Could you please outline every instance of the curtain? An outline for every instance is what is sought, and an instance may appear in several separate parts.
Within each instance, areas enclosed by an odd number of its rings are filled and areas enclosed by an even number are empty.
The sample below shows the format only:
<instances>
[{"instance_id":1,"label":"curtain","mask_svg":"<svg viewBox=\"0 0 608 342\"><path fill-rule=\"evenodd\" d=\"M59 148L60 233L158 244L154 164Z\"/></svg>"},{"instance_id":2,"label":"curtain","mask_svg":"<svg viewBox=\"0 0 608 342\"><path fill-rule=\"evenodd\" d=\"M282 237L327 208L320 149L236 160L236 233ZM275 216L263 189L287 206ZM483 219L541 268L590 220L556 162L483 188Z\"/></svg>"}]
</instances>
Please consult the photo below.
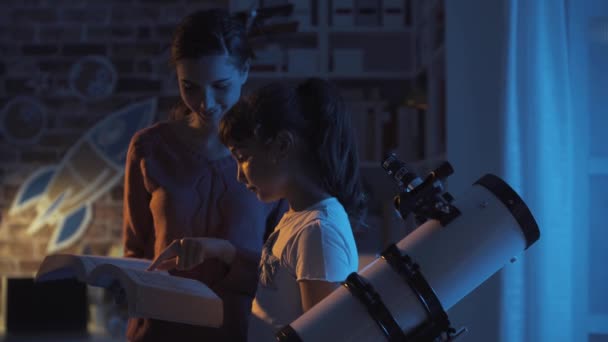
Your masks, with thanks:
<instances>
[{"instance_id":1,"label":"curtain","mask_svg":"<svg viewBox=\"0 0 608 342\"><path fill-rule=\"evenodd\" d=\"M578 263L578 246L584 229L578 229L577 199L580 195L580 159L582 147L578 120L584 113L578 103L575 110L574 102L581 87L580 78L572 76L581 72L581 62L573 52L572 13L566 0L510 0L508 4L508 25L504 124L504 178L526 201L541 228L541 239L524 256L520 262L505 267L502 280L501 340L505 342L538 341L578 341L577 332L579 315L576 315L577 290L575 281L578 267L585 267Z\"/></svg>"}]
</instances>

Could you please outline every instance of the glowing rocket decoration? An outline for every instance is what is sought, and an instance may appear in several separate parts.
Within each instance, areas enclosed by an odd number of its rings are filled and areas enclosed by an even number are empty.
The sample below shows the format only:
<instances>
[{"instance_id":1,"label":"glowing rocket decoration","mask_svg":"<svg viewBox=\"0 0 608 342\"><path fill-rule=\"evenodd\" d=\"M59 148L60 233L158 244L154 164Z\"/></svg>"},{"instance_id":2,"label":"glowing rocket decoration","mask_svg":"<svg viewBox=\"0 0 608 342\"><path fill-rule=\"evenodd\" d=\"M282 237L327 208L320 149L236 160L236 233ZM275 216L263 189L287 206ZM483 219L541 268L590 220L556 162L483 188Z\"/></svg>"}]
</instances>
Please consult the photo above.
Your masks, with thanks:
<instances>
[{"instance_id":1,"label":"glowing rocket decoration","mask_svg":"<svg viewBox=\"0 0 608 342\"><path fill-rule=\"evenodd\" d=\"M135 132L151 124L155 115L157 100L153 98L130 105L111 114L99 122L82 136L67 152L58 165L43 167L30 176L22 185L9 211L9 215L15 215L31 207L35 208L36 216L27 230L27 234L34 234L46 225L54 226L55 230L48 244L47 252L52 253L70 245L80 238L86 230L91 218L91 204L123 179L124 165L129 142Z\"/></svg>"}]
</instances>

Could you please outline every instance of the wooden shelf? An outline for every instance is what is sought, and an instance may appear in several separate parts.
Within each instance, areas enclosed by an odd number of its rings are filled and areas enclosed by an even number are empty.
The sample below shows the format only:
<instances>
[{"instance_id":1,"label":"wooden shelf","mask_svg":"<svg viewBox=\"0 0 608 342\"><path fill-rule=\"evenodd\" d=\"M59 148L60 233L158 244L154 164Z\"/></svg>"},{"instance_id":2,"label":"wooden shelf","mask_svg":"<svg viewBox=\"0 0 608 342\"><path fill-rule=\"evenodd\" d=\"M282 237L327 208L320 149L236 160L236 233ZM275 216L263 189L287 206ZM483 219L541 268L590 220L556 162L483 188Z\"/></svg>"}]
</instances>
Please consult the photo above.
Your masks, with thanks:
<instances>
[{"instance_id":1,"label":"wooden shelf","mask_svg":"<svg viewBox=\"0 0 608 342\"><path fill-rule=\"evenodd\" d=\"M325 73L321 72L307 73L275 72L250 72L249 77L253 79L301 79L312 77L316 77L333 80L404 80L409 79L415 76L415 72L405 72L401 71L395 72L364 72L357 73L343 73L331 72Z\"/></svg>"},{"instance_id":2,"label":"wooden shelf","mask_svg":"<svg viewBox=\"0 0 608 342\"><path fill-rule=\"evenodd\" d=\"M381 163L380 161L360 161L360 163L359 163L361 168L371 169L376 168L380 169L382 168Z\"/></svg>"},{"instance_id":3,"label":"wooden shelf","mask_svg":"<svg viewBox=\"0 0 608 342\"><path fill-rule=\"evenodd\" d=\"M372 35L381 34L411 34L415 32L412 28L405 27L401 28L374 27L357 27L349 28L333 27L329 27L327 31L331 34L368 34Z\"/></svg>"},{"instance_id":4,"label":"wooden shelf","mask_svg":"<svg viewBox=\"0 0 608 342\"><path fill-rule=\"evenodd\" d=\"M441 156L440 157L420 160L410 161L405 160L405 165L413 169L424 168L428 168L432 166L437 166L446 159ZM361 168L371 169L376 168L382 169L381 161L374 161L366 160L359 162Z\"/></svg>"},{"instance_id":5,"label":"wooden shelf","mask_svg":"<svg viewBox=\"0 0 608 342\"><path fill-rule=\"evenodd\" d=\"M277 80L290 79L292 80L303 79L311 77L327 78L327 75L319 72L313 73L296 73L288 72L279 71L275 72L249 72L249 79L264 79Z\"/></svg>"},{"instance_id":6,"label":"wooden shelf","mask_svg":"<svg viewBox=\"0 0 608 342\"><path fill-rule=\"evenodd\" d=\"M402 80L411 79L416 74L413 72L409 72L399 71L393 72L389 71L383 72L365 71L363 72L350 74L348 73L328 72L328 79L357 79L364 80L368 79L375 80Z\"/></svg>"},{"instance_id":7,"label":"wooden shelf","mask_svg":"<svg viewBox=\"0 0 608 342\"><path fill-rule=\"evenodd\" d=\"M314 50L315 64L300 65L290 66L288 71L250 71L250 83L263 83L271 81L297 82L310 77L317 77L335 82L338 86L364 98L373 99L373 104L364 106L356 103L359 97L345 99L353 107L353 117L357 118L355 125L365 132L359 135L361 145L368 147L362 155L369 159L376 159L385 144L397 144L396 149L409 156L431 157L443 152L445 140L440 134L444 134L444 82L445 46L433 40L443 38L435 32L444 26L435 15L446 0L420 0L412 3L412 21L411 25L396 27L372 26L332 26L331 21L332 10L330 6L317 6L313 8L316 25L301 26L294 35L266 42L270 45L279 45L280 51L273 46L269 48L269 64L280 66L274 70L283 70L293 56L294 49ZM401 110L404 103L416 85L425 94L427 106L424 115ZM381 168L380 162L364 161L361 166L368 169ZM393 137L399 129L407 132L401 133L405 138ZM418 137L406 127L421 130ZM350 55L347 51L335 52L339 50L357 50ZM423 53L415 54L417 48L424 49ZM398 124L397 128L386 128L391 124ZM400 118L396 114L400 111L406 114ZM308 73L305 69L318 71ZM423 161L410 165L415 167ZM302 63L311 61L305 58ZM403 146L415 146L410 149Z\"/></svg>"},{"instance_id":8,"label":"wooden shelf","mask_svg":"<svg viewBox=\"0 0 608 342\"><path fill-rule=\"evenodd\" d=\"M319 34L320 30L321 29L317 26L309 26L305 27L299 27L296 33L311 34Z\"/></svg>"}]
</instances>

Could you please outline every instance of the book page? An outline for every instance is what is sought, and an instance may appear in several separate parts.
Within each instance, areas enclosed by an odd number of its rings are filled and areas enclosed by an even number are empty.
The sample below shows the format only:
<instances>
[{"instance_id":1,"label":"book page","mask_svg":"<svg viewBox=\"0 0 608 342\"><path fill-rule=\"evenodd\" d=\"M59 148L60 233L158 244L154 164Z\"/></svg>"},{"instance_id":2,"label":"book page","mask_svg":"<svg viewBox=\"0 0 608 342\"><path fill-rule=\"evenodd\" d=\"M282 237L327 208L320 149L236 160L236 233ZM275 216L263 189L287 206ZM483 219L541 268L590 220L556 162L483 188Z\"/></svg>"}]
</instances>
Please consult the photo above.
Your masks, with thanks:
<instances>
[{"instance_id":1,"label":"book page","mask_svg":"<svg viewBox=\"0 0 608 342\"><path fill-rule=\"evenodd\" d=\"M94 269L100 265L107 264L116 265L118 268L140 270L146 270L151 261L143 259L109 257L89 255L61 254L53 254L45 257L38 270L36 277L36 281L46 281L59 279L76 278L82 281L86 281L87 277Z\"/></svg>"},{"instance_id":2,"label":"book page","mask_svg":"<svg viewBox=\"0 0 608 342\"><path fill-rule=\"evenodd\" d=\"M171 275L166 272L150 271L143 271L131 269L129 270L122 270L139 286L159 288L173 292L180 292L193 294L201 296L213 298L218 296L204 284L196 280Z\"/></svg>"},{"instance_id":3,"label":"book page","mask_svg":"<svg viewBox=\"0 0 608 342\"><path fill-rule=\"evenodd\" d=\"M76 278L80 280L84 280L87 274L91 271L94 266L89 262L81 259L74 255L66 254L47 255L40 265L36 277L36 281L46 281L72 278Z\"/></svg>"},{"instance_id":4,"label":"book page","mask_svg":"<svg viewBox=\"0 0 608 342\"><path fill-rule=\"evenodd\" d=\"M223 320L223 301L210 289L204 284L196 280L163 274L155 272L145 272L130 270L132 277L143 283L137 286L132 315L189 324L211 327L221 327Z\"/></svg>"},{"instance_id":5,"label":"book page","mask_svg":"<svg viewBox=\"0 0 608 342\"><path fill-rule=\"evenodd\" d=\"M190 292L173 292L169 290L156 287L139 287L136 291L136 295L128 299L132 305L129 305L129 315L132 317L143 317L209 327L221 327L223 320L223 301L217 297L211 297L204 295L200 295ZM199 287L203 289L208 289L204 284L198 283Z\"/></svg>"},{"instance_id":6,"label":"book page","mask_svg":"<svg viewBox=\"0 0 608 342\"><path fill-rule=\"evenodd\" d=\"M87 271L87 275L94 268L102 264L110 264L118 266L120 268L125 268L145 271L152 261L145 259L132 258L99 256L87 255L78 255L77 257L81 259L86 265Z\"/></svg>"},{"instance_id":7,"label":"book page","mask_svg":"<svg viewBox=\"0 0 608 342\"><path fill-rule=\"evenodd\" d=\"M104 264L96 267L89 276L89 285L106 287L118 281L125 290L126 299L128 303L130 317L143 317L213 327L221 326L223 318L223 302L213 291L204 284L196 280L171 275L167 272L153 271L145 271L121 267L111 264Z\"/></svg>"}]
</instances>

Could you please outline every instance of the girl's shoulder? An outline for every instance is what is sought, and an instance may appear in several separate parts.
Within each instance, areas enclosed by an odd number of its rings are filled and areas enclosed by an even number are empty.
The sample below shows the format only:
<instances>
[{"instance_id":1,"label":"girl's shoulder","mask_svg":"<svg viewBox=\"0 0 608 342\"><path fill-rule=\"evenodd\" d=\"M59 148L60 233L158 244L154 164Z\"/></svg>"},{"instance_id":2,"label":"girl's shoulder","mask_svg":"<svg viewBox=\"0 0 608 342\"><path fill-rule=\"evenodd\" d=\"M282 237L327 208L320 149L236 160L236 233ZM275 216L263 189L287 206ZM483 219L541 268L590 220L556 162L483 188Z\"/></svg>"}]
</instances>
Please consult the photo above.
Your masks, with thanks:
<instances>
[{"instance_id":1,"label":"girl's shoulder","mask_svg":"<svg viewBox=\"0 0 608 342\"><path fill-rule=\"evenodd\" d=\"M307 216L309 220L315 220L321 222L322 224L333 223L333 222L342 223L341 221L345 219L348 220L346 212L342 204L334 197L330 197L323 200L307 210L308 215Z\"/></svg>"},{"instance_id":2,"label":"girl's shoulder","mask_svg":"<svg viewBox=\"0 0 608 342\"><path fill-rule=\"evenodd\" d=\"M161 121L153 124L140 130L136 132L132 138L132 144L142 144L158 142L159 139L169 134L170 126L170 122L165 121Z\"/></svg>"},{"instance_id":3,"label":"girl's shoulder","mask_svg":"<svg viewBox=\"0 0 608 342\"><path fill-rule=\"evenodd\" d=\"M171 122L167 121L162 121L153 124L136 132L131 139L131 144L133 152L141 156L147 155L156 149L156 148L160 143L165 147L175 145L175 138L171 135L174 135L171 126Z\"/></svg>"},{"instance_id":4,"label":"girl's shoulder","mask_svg":"<svg viewBox=\"0 0 608 342\"><path fill-rule=\"evenodd\" d=\"M324 200L306 210L295 212L288 212L283 217L280 224L285 227L293 233L293 235L300 234L305 230L319 228L319 229L344 230L340 228L346 227L350 228L348 217L343 207L337 199L332 197Z\"/></svg>"},{"instance_id":5,"label":"girl's shoulder","mask_svg":"<svg viewBox=\"0 0 608 342\"><path fill-rule=\"evenodd\" d=\"M297 222L293 222L282 227L278 238L280 241L279 247L282 251L281 254L292 263L296 260L301 253L317 253L328 256L331 251L356 251L356 246L351 227L346 215L327 215L327 213L321 210L317 210L301 217ZM348 256L354 253L347 252Z\"/></svg>"}]
</instances>

